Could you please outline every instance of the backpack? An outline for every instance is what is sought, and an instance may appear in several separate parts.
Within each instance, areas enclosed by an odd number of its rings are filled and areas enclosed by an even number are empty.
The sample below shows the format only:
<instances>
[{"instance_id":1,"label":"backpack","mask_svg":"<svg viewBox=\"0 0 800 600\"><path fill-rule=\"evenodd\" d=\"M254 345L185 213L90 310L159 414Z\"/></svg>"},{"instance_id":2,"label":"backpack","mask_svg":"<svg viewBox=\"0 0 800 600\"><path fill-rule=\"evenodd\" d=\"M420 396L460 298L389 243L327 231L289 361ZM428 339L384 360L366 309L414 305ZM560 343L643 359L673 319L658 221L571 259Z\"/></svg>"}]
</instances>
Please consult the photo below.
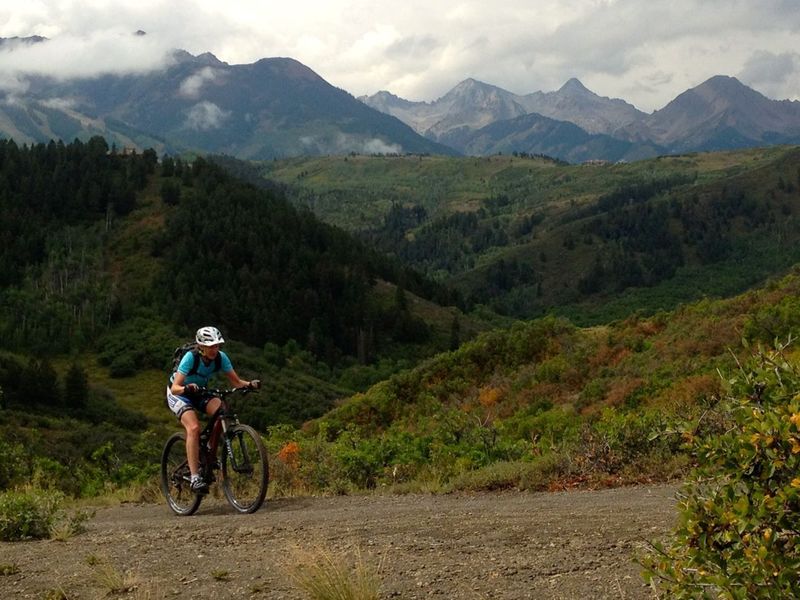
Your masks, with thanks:
<instances>
[{"instance_id":1,"label":"backpack","mask_svg":"<svg viewBox=\"0 0 800 600\"><path fill-rule=\"evenodd\" d=\"M175 373L181 361L187 352L191 352L193 356L193 363L187 375L187 377L197 374L201 358L197 346L196 342L188 342L175 349L173 356L172 372ZM220 353L218 353L214 361L214 372L221 370L222 358Z\"/></svg>"}]
</instances>

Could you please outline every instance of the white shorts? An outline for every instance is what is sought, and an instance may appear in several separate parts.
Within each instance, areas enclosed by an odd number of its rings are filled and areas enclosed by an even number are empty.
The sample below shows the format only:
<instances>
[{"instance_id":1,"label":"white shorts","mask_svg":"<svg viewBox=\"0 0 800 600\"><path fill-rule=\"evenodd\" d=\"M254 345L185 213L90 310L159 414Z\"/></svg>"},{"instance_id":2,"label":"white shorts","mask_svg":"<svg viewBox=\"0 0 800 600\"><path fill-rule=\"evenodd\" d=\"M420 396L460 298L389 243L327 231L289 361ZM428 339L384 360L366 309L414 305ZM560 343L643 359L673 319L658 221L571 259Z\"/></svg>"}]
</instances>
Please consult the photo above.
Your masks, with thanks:
<instances>
[{"instance_id":1,"label":"white shorts","mask_svg":"<svg viewBox=\"0 0 800 600\"><path fill-rule=\"evenodd\" d=\"M183 414L189 410L196 410L200 411L204 410L205 406L208 402L208 398L199 398L194 402L190 398L183 396L173 394L169 385L166 390L166 399L168 407L176 416L180 420Z\"/></svg>"}]
</instances>

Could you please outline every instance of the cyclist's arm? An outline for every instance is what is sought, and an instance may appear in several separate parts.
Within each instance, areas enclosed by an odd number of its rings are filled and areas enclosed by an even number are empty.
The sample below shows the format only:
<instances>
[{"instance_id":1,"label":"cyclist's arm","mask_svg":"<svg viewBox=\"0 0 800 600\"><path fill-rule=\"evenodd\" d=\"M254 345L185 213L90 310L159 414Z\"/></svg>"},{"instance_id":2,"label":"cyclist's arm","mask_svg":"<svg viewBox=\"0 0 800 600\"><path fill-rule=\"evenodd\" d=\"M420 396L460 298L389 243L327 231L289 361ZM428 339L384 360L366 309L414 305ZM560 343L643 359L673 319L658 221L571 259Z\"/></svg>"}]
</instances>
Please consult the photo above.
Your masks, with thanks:
<instances>
[{"instance_id":1,"label":"cyclist's arm","mask_svg":"<svg viewBox=\"0 0 800 600\"><path fill-rule=\"evenodd\" d=\"M249 387L251 384L251 382L246 380L241 379L235 371L232 369L224 373L231 383L234 388Z\"/></svg>"},{"instance_id":2,"label":"cyclist's arm","mask_svg":"<svg viewBox=\"0 0 800 600\"><path fill-rule=\"evenodd\" d=\"M260 381L255 379L250 381L241 379L235 371L228 356L224 352L220 352L222 363L222 371L226 376L232 385L233 388L249 388L256 389L260 388Z\"/></svg>"},{"instance_id":3,"label":"cyclist's arm","mask_svg":"<svg viewBox=\"0 0 800 600\"><path fill-rule=\"evenodd\" d=\"M173 381L171 385L171 392L176 395L185 395L186 391L186 386L185 381L186 375L180 371L176 371Z\"/></svg>"}]
</instances>

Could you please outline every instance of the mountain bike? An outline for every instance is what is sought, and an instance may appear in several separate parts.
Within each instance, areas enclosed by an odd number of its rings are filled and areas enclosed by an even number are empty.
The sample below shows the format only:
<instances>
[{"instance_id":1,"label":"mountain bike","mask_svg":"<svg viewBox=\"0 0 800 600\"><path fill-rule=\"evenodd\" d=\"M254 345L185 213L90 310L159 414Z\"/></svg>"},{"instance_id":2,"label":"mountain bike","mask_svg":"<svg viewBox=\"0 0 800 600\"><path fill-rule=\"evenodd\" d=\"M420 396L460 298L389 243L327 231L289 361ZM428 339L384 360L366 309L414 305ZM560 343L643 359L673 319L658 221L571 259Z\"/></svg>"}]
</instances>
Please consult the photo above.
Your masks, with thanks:
<instances>
[{"instance_id":1,"label":"mountain bike","mask_svg":"<svg viewBox=\"0 0 800 600\"><path fill-rule=\"evenodd\" d=\"M265 499L269 478L267 451L259 434L251 427L241 423L225 399L233 394L245 394L251 391L247 387L227 390L201 388L199 393L207 397L218 397L222 402L221 408L209 419L200 436L200 461L201 475L209 486L217 480L217 472L221 475L222 490L229 504L239 513L252 513L259 509ZM187 460L185 432L176 432L167 441L162 452L161 465L161 488L170 509L178 515L187 516L196 512L205 493L200 494L192 491L190 485L191 475Z\"/></svg>"}]
</instances>

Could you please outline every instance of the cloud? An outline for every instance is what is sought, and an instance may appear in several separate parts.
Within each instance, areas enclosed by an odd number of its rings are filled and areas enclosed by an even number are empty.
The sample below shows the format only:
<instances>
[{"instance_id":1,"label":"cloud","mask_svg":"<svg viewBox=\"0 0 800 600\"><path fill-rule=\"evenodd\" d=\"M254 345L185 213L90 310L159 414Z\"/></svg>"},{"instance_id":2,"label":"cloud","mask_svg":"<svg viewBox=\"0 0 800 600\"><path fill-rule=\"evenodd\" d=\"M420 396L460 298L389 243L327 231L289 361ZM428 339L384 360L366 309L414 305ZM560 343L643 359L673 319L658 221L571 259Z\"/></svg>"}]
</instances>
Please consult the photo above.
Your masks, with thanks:
<instances>
[{"instance_id":1,"label":"cloud","mask_svg":"<svg viewBox=\"0 0 800 600\"><path fill-rule=\"evenodd\" d=\"M30 85L26 78L22 77L17 74L4 72L0 70L0 92L5 92L5 103L14 103L17 99L25 94L29 90Z\"/></svg>"},{"instance_id":2,"label":"cloud","mask_svg":"<svg viewBox=\"0 0 800 600\"><path fill-rule=\"evenodd\" d=\"M225 111L215 104L207 101L203 101L192 106L188 111L185 126L187 128L199 131L206 131L220 128L230 115L230 111Z\"/></svg>"},{"instance_id":3,"label":"cloud","mask_svg":"<svg viewBox=\"0 0 800 600\"><path fill-rule=\"evenodd\" d=\"M769 96L778 99L792 98L800 88L800 53L794 52L785 52L778 54L765 51L757 51L751 55L738 76L741 81L758 89Z\"/></svg>"},{"instance_id":4,"label":"cloud","mask_svg":"<svg viewBox=\"0 0 800 600\"><path fill-rule=\"evenodd\" d=\"M206 82L215 82L221 76L221 71L212 67L208 66L201 69L192 75L186 78L181 84L179 90L180 95L187 98L195 98L199 97L201 89Z\"/></svg>"},{"instance_id":5,"label":"cloud","mask_svg":"<svg viewBox=\"0 0 800 600\"><path fill-rule=\"evenodd\" d=\"M123 73L144 72L164 67L170 60L170 54L163 44L146 36L137 36L127 31L107 30L84 36L68 35L36 44L22 45L18 44L0 50L0 82L6 82L10 79L24 80L29 75L47 76L59 79L90 77L108 73Z\"/></svg>"},{"instance_id":6,"label":"cloud","mask_svg":"<svg viewBox=\"0 0 800 600\"><path fill-rule=\"evenodd\" d=\"M312 136L304 136L299 139L300 143L310 151L317 153L347 154L353 152L366 155L379 154L403 154L403 147L397 144L389 144L377 138L367 139L352 135L339 132L333 140L326 138L322 139Z\"/></svg>"},{"instance_id":7,"label":"cloud","mask_svg":"<svg viewBox=\"0 0 800 600\"><path fill-rule=\"evenodd\" d=\"M41 104L49 108L52 108L60 110L67 110L72 109L78 104L74 99L64 98L51 98L46 100L41 101Z\"/></svg>"},{"instance_id":8,"label":"cloud","mask_svg":"<svg viewBox=\"0 0 800 600\"><path fill-rule=\"evenodd\" d=\"M388 144L378 138L367 140L362 144L362 154L401 154L403 150L401 145L395 144Z\"/></svg>"}]
</instances>

